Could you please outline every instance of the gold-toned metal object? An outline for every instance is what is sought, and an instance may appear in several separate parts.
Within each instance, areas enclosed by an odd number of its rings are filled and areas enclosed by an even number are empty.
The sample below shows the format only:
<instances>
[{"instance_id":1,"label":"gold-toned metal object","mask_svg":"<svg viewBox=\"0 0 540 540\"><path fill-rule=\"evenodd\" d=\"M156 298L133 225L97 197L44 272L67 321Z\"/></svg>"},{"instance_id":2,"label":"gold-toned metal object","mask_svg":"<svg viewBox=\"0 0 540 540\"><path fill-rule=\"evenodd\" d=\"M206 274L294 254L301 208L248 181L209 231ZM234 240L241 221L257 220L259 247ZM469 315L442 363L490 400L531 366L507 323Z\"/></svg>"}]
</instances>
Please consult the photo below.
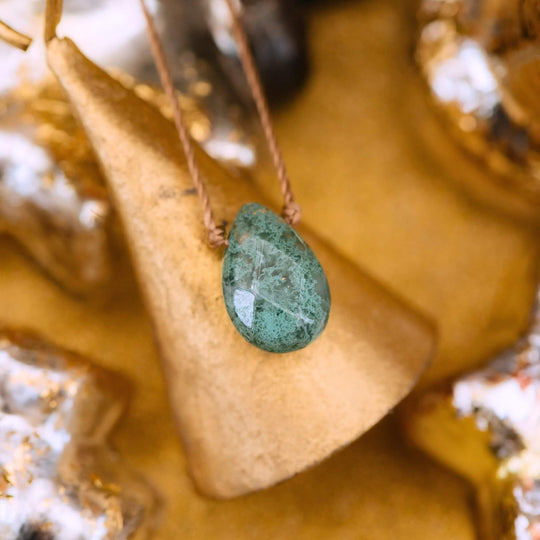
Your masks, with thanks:
<instances>
[{"instance_id":1,"label":"gold-toned metal object","mask_svg":"<svg viewBox=\"0 0 540 540\"><path fill-rule=\"evenodd\" d=\"M112 540L145 538L153 521L154 494L147 484L131 471L108 446L107 438L124 410L126 391L124 379L100 369L78 356L50 345L32 334L3 329L0 333L0 537L4 540L14 540L22 538L49 538L57 540Z\"/></svg>"},{"instance_id":2,"label":"gold-toned metal object","mask_svg":"<svg viewBox=\"0 0 540 540\"><path fill-rule=\"evenodd\" d=\"M413 441L432 456L472 482L476 488L479 514L479 531L482 540L537 540L540 536L540 288L531 326L525 337L512 349L502 354L485 369L463 376L440 389L431 391L420 397L411 407L405 420L406 430Z\"/></svg>"},{"instance_id":3,"label":"gold-toned metal object","mask_svg":"<svg viewBox=\"0 0 540 540\"><path fill-rule=\"evenodd\" d=\"M24 51L26 51L32 42L31 38L15 30L8 25L1 21L0 22L0 40L4 41L7 43Z\"/></svg>"},{"instance_id":4,"label":"gold-toned metal object","mask_svg":"<svg viewBox=\"0 0 540 540\"><path fill-rule=\"evenodd\" d=\"M340 447L354 440L385 415L410 389L430 359L434 343L433 329L425 320L311 234L301 231L323 264L333 293L333 309L325 333L309 347L291 354L273 355L250 346L236 331L228 318L222 302L220 254L208 248L201 221L199 200L193 194L192 181L179 148L175 129L159 112L114 81L82 55L69 39L54 39L48 46L48 62L67 92L102 165L122 220L138 276L158 337L173 408L185 443L191 473L203 493L225 498L268 487L316 463ZM230 221L245 201L265 201L248 182L233 178L201 151L197 159L207 179L216 214Z\"/></svg>"},{"instance_id":5,"label":"gold-toned metal object","mask_svg":"<svg viewBox=\"0 0 540 540\"><path fill-rule=\"evenodd\" d=\"M167 52L171 60L175 85L181 95L182 104L190 112L195 110L196 122L188 121L191 135L216 159L232 168L252 167L257 160L256 135L251 119L251 113L234 88L226 73L222 73L216 57L200 58L193 51L193 27L206 29L198 37L199 46L203 48L212 40L206 28L205 15L196 5L169 0L164 2L149 1L149 7L164 34ZM45 28L45 39L49 38L59 23L59 33L76 36L79 44L90 58L108 69L126 74L139 84L142 93L155 93L159 83L147 41L144 19L137 3L130 0L108 0L97 2L90 0L64 0L63 21L59 22L60 2L49 4L50 17ZM0 94L18 87L21 82L40 82L47 72L43 57L43 42L37 38L26 54L0 43ZM0 20L8 18L32 35L41 35L46 2L22 4L19 0L0 0Z\"/></svg>"},{"instance_id":6,"label":"gold-toned metal object","mask_svg":"<svg viewBox=\"0 0 540 540\"><path fill-rule=\"evenodd\" d=\"M428 83L433 99L446 116L461 143L487 163L497 174L493 176L492 186L482 186L483 190L497 190L511 198L518 197L520 202L519 214L538 222L540 213L540 86L540 38L538 34L540 11L535 1L461 0L423 0L419 12L421 25L416 52L417 61Z\"/></svg>"},{"instance_id":7,"label":"gold-toned metal object","mask_svg":"<svg viewBox=\"0 0 540 540\"><path fill-rule=\"evenodd\" d=\"M53 80L39 85L22 85L1 101L2 113L0 124L0 233L7 233L16 238L54 279L71 291L80 294L94 293L109 283L113 263L112 208L92 151L83 132L77 124L61 90Z\"/></svg>"},{"instance_id":8,"label":"gold-toned metal object","mask_svg":"<svg viewBox=\"0 0 540 540\"><path fill-rule=\"evenodd\" d=\"M452 126L461 143L486 162L494 173L485 183L469 186L499 207L536 223L540 222L540 45L538 33L540 14L534 1L458 0L423 0L420 11L421 28L416 53L418 62L429 85L433 98ZM532 323L527 335L512 349L502 354L485 369L466 375L426 393L412 402L404 419L407 432L414 442L432 456L473 483L476 493L479 537L483 540L535 540L540 537L540 377L540 291Z\"/></svg>"}]
</instances>

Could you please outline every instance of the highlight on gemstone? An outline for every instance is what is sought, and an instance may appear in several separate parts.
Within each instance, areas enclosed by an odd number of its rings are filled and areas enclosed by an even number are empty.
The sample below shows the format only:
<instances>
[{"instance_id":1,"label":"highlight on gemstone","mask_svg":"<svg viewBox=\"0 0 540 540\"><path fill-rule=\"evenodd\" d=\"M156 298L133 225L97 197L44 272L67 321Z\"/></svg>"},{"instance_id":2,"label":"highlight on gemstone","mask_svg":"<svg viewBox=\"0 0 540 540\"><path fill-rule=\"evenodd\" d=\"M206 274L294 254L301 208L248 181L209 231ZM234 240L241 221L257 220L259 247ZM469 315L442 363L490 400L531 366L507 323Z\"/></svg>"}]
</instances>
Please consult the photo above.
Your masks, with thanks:
<instances>
[{"instance_id":1,"label":"highlight on gemstone","mask_svg":"<svg viewBox=\"0 0 540 540\"><path fill-rule=\"evenodd\" d=\"M228 248L225 254L223 265L223 291L226 309L233 323L242 336L252 344L266 351L281 353L294 351L305 347L320 335L327 323L331 304L329 287L324 271L313 252L297 232L271 210L257 203L250 203L241 208L230 231Z\"/></svg>"}]
</instances>

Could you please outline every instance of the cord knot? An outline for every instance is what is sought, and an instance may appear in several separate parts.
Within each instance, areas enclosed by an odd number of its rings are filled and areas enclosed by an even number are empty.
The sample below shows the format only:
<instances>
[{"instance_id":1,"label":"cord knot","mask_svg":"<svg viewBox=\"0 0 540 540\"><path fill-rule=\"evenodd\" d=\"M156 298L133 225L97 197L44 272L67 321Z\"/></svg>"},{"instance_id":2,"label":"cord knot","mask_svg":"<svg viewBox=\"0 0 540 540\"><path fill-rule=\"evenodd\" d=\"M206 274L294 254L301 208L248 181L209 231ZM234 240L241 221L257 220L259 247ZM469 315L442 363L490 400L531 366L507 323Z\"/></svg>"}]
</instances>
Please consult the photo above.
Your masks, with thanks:
<instances>
[{"instance_id":1,"label":"cord knot","mask_svg":"<svg viewBox=\"0 0 540 540\"><path fill-rule=\"evenodd\" d=\"M299 204L292 200L291 202L284 206L282 212L282 216L287 223L292 226L296 225L300 222L302 213Z\"/></svg>"},{"instance_id":2,"label":"cord knot","mask_svg":"<svg viewBox=\"0 0 540 540\"><path fill-rule=\"evenodd\" d=\"M225 225L215 226L208 230L208 242L212 248L216 248L224 246L228 246L228 241L225 229Z\"/></svg>"}]
</instances>

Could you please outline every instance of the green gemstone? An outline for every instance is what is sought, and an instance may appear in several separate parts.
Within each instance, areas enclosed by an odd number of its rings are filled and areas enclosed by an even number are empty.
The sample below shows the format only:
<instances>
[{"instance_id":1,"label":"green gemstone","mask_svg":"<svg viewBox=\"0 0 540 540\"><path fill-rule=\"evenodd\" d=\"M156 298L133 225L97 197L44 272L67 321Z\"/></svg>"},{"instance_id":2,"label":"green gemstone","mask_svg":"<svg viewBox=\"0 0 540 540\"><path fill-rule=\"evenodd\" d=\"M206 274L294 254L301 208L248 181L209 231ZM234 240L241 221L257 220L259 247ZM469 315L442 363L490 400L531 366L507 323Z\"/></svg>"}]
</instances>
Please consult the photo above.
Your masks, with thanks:
<instances>
[{"instance_id":1,"label":"green gemstone","mask_svg":"<svg viewBox=\"0 0 540 540\"><path fill-rule=\"evenodd\" d=\"M223 260L223 291L226 308L233 323L242 336L252 344L266 351L283 353L297 350L306 346L320 335L327 323L330 307L330 294L327 279L319 262L312 251L292 227L270 210L256 203L243 205L235 219L229 235L229 245Z\"/></svg>"}]
</instances>

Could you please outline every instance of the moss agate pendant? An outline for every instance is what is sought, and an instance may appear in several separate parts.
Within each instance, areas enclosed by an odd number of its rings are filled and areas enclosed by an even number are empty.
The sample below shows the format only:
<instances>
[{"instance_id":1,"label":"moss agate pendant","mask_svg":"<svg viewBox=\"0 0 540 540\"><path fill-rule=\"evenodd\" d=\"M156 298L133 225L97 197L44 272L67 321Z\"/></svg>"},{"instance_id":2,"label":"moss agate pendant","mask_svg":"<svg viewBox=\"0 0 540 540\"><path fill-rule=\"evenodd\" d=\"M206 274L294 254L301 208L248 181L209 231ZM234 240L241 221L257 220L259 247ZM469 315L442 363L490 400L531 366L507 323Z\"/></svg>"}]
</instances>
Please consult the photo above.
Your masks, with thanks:
<instances>
[{"instance_id":1,"label":"moss agate pendant","mask_svg":"<svg viewBox=\"0 0 540 540\"><path fill-rule=\"evenodd\" d=\"M291 352L305 347L318 337L326 326L330 308L330 293L325 273L313 252L295 230L273 212L260 204L250 203L242 207L235 219L229 235L229 245L224 257L222 283L226 309L235 327L248 342L266 351L280 353Z\"/></svg>"}]
</instances>

